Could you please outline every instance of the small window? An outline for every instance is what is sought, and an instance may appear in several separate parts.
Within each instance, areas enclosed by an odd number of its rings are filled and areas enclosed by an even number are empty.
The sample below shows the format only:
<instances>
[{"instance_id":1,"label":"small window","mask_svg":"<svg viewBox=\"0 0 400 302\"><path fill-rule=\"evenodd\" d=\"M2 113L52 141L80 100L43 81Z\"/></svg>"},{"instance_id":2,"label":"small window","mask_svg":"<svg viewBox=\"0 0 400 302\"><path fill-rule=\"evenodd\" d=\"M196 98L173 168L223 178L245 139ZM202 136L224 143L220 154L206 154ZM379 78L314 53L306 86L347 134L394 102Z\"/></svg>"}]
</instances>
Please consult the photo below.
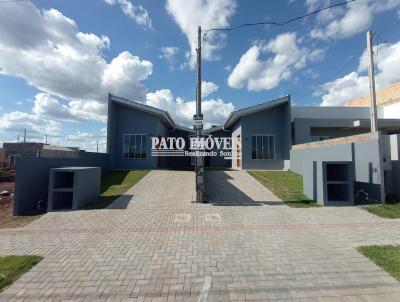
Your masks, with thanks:
<instances>
[{"instance_id":1,"label":"small window","mask_svg":"<svg viewBox=\"0 0 400 302\"><path fill-rule=\"evenodd\" d=\"M147 135L141 134L124 134L123 137L123 158L126 159L145 159L146 157L147 145Z\"/></svg>"},{"instance_id":2,"label":"small window","mask_svg":"<svg viewBox=\"0 0 400 302\"><path fill-rule=\"evenodd\" d=\"M272 135L253 135L252 138L252 159L265 159L269 160L271 159L275 159L275 137Z\"/></svg>"}]
</instances>

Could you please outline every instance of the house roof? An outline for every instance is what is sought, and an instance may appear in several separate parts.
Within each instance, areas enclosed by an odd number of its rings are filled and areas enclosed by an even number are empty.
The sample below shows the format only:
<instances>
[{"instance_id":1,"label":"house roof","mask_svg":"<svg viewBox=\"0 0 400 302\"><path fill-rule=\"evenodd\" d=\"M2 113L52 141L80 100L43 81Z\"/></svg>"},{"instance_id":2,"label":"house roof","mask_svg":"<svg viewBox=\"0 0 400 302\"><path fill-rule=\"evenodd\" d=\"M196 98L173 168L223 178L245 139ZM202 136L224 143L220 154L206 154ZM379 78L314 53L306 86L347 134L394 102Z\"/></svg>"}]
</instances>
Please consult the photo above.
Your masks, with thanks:
<instances>
[{"instance_id":1,"label":"house roof","mask_svg":"<svg viewBox=\"0 0 400 302\"><path fill-rule=\"evenodd\" d=\"M195 134L194 133L196 132L192 129L181 125L177 125L176 124L175 129L188 132L191 133Z\"/></svg>"},{"instance_id":2,"label":"house roof","mask_svg":"<svg viewBox=\"0 0 400 302\"><path fill-rule=\"evenodd\" d=\"M79 150L77 148L61 146L49 145L44 144L43 147L44 150L62 151L67 152L78 152Z\"/></svg>"},{"instance_id":3,"label":"house roof","mask_svg":"<svg viewBox=\"0 0 400 302\"><path fill-rule=\"evenodd\" d=\"M224 125L224 129L227 129L231 127L241 118L248 115L259 112L264 110L273 108L290 102L290 95L283 97L275 100L249 107L244 108L233 112L229 115Z\"/></svg>"},{"instance_id":4,"label":"house roof","mask_svg":"<svg viewBox=\"0 0 400 302\"><path fill-rule=\"evenodd\" d=\"M168 124L173 128L176 128L176 125L169 113L166 111L150 106L134 101L119 97L109 94L109 100L113 102L118 103L125 106L139 110L147 113L152 114L158 117L164 122Z\"/></svg>"},{"instance_id":5,"label":"house roof","mask_svg":"<svg viewBox=\"0 0 400 302\"><path fill-rule=\"evenodd\" d=\"M203 130L203 133L206 134L210 134L215 132L220 131L224 129L223 126L214 126L211 128Z\"/></svg>"},{"instance_id":6,"label":"house roof","mask_svg":"<svg viewBox=\"0 0 400 302\"><path fill-rule=\"evenodd\" d=\"M203 133L208 134L218 131L230 128L235 123L242 117L251 114L276 107L284 104L290 102L290 95L271 101L253 106L245 108L232 112L228 117L224 125L222 126L217 126L207 129L203 130ZM145 112L158 116L161 120L168 124L173 128L195 134L195 132L193 129L180 125L175 124L172 118L168 112L151 106L146 105L142 103L115 96L109 93L109 100L116 103Z\"/></svg>"}]
</instances>

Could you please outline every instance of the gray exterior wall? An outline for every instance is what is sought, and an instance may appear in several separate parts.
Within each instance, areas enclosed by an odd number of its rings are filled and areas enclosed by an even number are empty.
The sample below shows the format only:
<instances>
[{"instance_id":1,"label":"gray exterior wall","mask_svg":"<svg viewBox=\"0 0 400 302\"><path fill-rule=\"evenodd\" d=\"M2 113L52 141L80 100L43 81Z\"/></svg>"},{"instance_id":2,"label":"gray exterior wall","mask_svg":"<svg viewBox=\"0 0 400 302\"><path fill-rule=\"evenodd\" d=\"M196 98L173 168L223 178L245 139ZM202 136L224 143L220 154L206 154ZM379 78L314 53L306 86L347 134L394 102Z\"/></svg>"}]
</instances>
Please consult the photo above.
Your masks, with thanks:
<instances>
[{"instance_id":1,"label":"gray exterior wall","mask_svg":"<svg viewBox=\"0 0 400 302\"><path fill-rule=\"evenodd\" d=\"M101 188L101 168L97 167L73 167L69 168L56 168L50 169L49 176L48 202L47 211L56 211L60 209L60 206L65 206L64 210L77 210L85 206L95 200L99 196ZM60 201L64 202L67 201L68 205L56 203Z\"/></svg>"},{"instance_id":2,"label":"gray exterior wall","mask_svg":"<svg viewBox=\"0 0 400 302\"><path fill-rule=\"evenodd\" d=\"M309 106L299 107L293 106L291 110L291 115L292 121L299 118L312 119L318 118L319 119L369 119L370 115L369 107L331 107L313 106Z\"/></svg>"},{"instance_id":3,"label":"gray exterior wall","mask_svg":"<svg viewBox=\"0 0 400 302\"><path fill-rule=\"evenodd\" d=\"M151 156L151 137L160 136L168 137L168 126L161 121L154 115L122 105L114 103L109 104L108 131L109 131L108 150L110 154L110 163L112 169L154 169L167 167L167 159L162 157L155 157ZM123 159L123 134L147 134L147 147L145 159Z\"/></svg>"},{"instance_id":4,"label":"gray exterior wall","mask_svg":"<svg viewBox=\"0 0 400 302\"><path fill-rule=\"evenodd\" d=\"M310 136L328 136L331 138L336 138L366 133L370 131L370 129L364 128L353 127L354 119L331 119L309 118L305 119L301 118L299 119L295 119L293 123L294 129L294 144L299 144L308 143L312 141ZM338 129L345 126L346 126L352 129Z\"/></svg>"},{"instance_id":5,"label":"gray exterior wall","mask_svg":"<svg viewBox=\"0 0 400 302\"><path fill-rule=\"evenodd\" d=\"M75 166L83 167L84 166L101 167L102 174L110 169L109 162L109 154L99 153L80 152L80 158L49 158L21 157L17 158L16 163L15 191L14 202L14 215L25 215L36 212L37 210L38 201L43 201L42 205L43 209L47 209L48 190L49 182L49 169L52 168Z\"/></svg>"},{"instance_id":6,"label":"gray exterior wall","mask_svg":"<svg viewBox=\"0 0 400 302\"><path fill-rule=\"evenodd\" d=\"M290 101L282 105L268 109L242 117L237 124L240 124L241 128L242 158L242 169L250 170L253 169L280 170L284 169L285 164L284 161L290 158L291 139L290 106ZM252 136L257 134L274 135L275 137L275 159L271 160L252 159ZM235 162L233 162L232 168L237 168ZM232 137L236 137L235 130L232 135Z\"/></svg>"},{"instance_id":7,"label":"gray exterior wall","mask_svg":"<svg viewBox=\"0 0 400 302\"><path fill-rule=\"evenodd\" d=\"M207 157L205 160L206 167L231 167L231 160L227 160L220 156L219 157L219 152L223 149L219 150L215 147L213 151L217 152L218 155L214 157ZM229 131L220 130L218 131L212 132L210 135L213 137L222 137L220 138L227 137L231 137L231 132Z\"/></svg>"},{"instance_id":8,"label":"gray exterior wall","mask_svg":"<svg viewBox=\"0 0 400 302\"><path fill-rule=\"evenodd\" d=\"M164 157L164 158L166 162L165 167L169 169L182 169L186 170L191 169L193 168L191 164L191 157L184 156L186 157ZM176 131L171 131L168 136L171 137L182 137L186 140L185 141L186 150L189 150L189 133L185 131L181 130L174 130Z\"/></svg>"}]
</instances>

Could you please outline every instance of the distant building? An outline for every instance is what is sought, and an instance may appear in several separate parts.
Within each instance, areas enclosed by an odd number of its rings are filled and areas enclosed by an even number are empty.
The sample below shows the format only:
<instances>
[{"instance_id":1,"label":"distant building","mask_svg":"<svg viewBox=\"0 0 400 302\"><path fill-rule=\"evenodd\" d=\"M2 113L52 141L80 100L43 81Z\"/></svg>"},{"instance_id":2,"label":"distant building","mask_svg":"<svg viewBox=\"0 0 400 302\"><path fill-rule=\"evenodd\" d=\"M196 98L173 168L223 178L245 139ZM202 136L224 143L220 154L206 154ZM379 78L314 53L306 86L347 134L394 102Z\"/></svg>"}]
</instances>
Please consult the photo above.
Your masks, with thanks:
<instances>
[{"instance_id":1,"label":"distant building","mask_svg":"<svg viewBox=\"0 0 400 302\"><path fill-rule=\"evenodd\" d=\"M380 118L391 119L395 119L400 118L400 82L379 90L378 90L376 94L377 96L378 114ZM349 101L344 105L347 107L370 107L370 96L366 96L360 98Z\"/></svg>"},{"instance_id":2,"label":"distant building","mask_svg":"<svg viewBox=\"0 0 400 302\"><path fill-rule=\"evenodd\" d=\"M5 152L4 148L0 148L0 163L1 163L5 162L6 156L5 157Z\"/></svg>"},{"instance_id":3,"label":"distant building","mask_svg":"<svg viewBox=\"0 0 400 302\"><path fill-rule=\"evenodd\" d=\"M3 148L5 151L5 161L12 166L14 166L16 157L28 156L31 157L55 157L74 158L79 157L79 148L59 146L55 146L47 144L41 143L29 142L24 143L3 143Z\"/></svg>"}]
</instances>

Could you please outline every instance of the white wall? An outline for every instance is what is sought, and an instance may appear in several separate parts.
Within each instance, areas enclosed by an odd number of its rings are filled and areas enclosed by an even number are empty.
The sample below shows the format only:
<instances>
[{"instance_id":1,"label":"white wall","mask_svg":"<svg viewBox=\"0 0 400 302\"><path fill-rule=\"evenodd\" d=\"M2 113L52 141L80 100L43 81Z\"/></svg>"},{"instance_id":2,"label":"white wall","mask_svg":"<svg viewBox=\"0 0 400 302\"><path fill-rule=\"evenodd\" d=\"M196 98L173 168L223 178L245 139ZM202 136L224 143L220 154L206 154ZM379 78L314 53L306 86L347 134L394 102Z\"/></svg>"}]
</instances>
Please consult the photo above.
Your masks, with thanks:
<instances>
[{"instance_id":1,"label":"white wall","mask_svg":"<svg viewBox=\"0 0 400 302\"><path fill-rule=\"evenodd\" d=\"M399 102L381 108L380 110L382 114L384 119L400 119L400 102Z\"/></svg>"}]
</instances>

